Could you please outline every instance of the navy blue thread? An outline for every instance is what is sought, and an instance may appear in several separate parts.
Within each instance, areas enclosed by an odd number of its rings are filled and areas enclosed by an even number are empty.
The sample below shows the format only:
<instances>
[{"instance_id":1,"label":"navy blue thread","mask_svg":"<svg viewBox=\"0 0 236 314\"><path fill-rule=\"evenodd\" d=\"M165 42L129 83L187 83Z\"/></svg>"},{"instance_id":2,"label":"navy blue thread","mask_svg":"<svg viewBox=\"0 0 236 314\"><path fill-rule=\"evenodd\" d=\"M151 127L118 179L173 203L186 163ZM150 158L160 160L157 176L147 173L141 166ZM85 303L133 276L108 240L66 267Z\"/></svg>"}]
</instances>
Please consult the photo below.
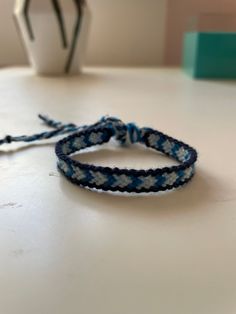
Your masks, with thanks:
<instances>
[{"instance_id":1,"label":"navy blue thread","mask_svg":"<svg viewBox=\"0 0 236 314\"><path fill-rule=\"evenodd\" d=\"M48 139L60 135L72 133L56 143L55 151L58 158L58 168L69 181L83 187L99 189L106 191L113 191L143 193L163 191L179 187L187 183L193 176L195 172L195 163L197 159L197 154L196 150L186 144L160 132L149 128L139 128L133 123L125 124L120 120L114 117L104 117L96 123L91 125L77 126L71 123L65 124L51 119L43 115L38 116L46 125L56 130L41 133L29 136L7 136L0 141L0 145L15 142L31 142L39 140ZM112 168L92 165L79 162L69 156L80 150L96 145L101 145L109 141L113 136L122 144L128 144L139 143L163 153L168 156L175 159L181 163L177 166L143 170Z\"/></svg>"}]
</instances>

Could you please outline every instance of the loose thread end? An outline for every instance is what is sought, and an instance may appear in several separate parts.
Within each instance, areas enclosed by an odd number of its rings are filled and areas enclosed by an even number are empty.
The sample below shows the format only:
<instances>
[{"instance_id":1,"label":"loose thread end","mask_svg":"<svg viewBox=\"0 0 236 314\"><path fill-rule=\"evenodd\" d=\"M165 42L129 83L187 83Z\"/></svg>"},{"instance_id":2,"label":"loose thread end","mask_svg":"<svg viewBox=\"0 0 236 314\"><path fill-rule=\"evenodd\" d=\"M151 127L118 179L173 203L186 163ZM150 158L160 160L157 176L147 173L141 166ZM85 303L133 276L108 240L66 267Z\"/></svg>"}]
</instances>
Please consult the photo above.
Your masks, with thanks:
<instances>
[{"instance_id":1,"label":"loose thread end","mask_svg":"<svg viewBox=\"0 0 236 314\"><path fill-rule=\"evenodd\" d=\"M6 144L10 144L11 143L13 139L12 136L8 135L6 136L4 136L6 137L0 140L0 145Z\"/></svg>"},{"instance_id":2,"label":"loose thread end","mask_svg":"<svg viewBox=\"0 0 236 314\"><path fill-rule=\"evenodd\" d=\"M62 126L62 123L57 121L55 121L48 116L43 114L38 114L39 119L40 119L48 126L54 128L58 128Z\"/></svg>"},{"instance_id":3,"label":"loose thread end","mask_svg":"<svg viewBox=\"0 0 236 314\"><path fill-rule=\"evenodd\" d=\"M9 144L12 142L12 136L8 135L5 137L5 142Z\"/></svg>"},{"instance_id":4,"label":"loose thread end","mask_svg":"<svg viewBox=\"0 0 236 314\"><path fill-rule=\"evenodd\" d=\"M46 115L42 114L38 114L38 118L44 122L47 123L49 119Z\"/></svg>"}]
</instances>

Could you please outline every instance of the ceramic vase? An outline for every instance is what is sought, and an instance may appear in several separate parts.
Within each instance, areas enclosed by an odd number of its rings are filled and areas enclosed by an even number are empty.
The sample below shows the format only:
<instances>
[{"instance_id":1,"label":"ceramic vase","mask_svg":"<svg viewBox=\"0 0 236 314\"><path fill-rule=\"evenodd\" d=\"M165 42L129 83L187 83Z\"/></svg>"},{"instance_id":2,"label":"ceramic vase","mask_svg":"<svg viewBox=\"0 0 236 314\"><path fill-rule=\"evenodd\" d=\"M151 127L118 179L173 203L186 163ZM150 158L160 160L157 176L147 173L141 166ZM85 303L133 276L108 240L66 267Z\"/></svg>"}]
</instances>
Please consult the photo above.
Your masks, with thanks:
<instances>
[{"instance_id":1,"label":"ceramic vase","mask_svg":"<svg viewBox=\"0 0 236 314\"><path fill-rule=\"evenodd\" d=\"M91 19L90 10L85 0L16 0L14 14L21 35L31 64L37 73L41 75L56 75L75 74L79 73L83 64Z\"/></svg>"}]
</instances>

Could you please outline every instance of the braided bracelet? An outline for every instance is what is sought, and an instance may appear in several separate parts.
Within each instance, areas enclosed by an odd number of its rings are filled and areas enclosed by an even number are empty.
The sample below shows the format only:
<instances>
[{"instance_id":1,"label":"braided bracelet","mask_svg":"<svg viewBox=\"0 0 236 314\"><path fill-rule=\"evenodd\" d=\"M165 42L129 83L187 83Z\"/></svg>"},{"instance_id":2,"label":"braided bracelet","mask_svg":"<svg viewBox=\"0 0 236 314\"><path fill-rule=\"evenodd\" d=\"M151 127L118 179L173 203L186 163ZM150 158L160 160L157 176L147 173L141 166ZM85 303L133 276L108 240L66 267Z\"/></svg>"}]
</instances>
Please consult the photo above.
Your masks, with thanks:
<instances>
[{"instance_id":1,"label":"braided bracelet","mask_svg":"<svg viewBox=\"0 0 236 314\"><path fill-rule=\"evenodd\" d=\"M16 137L8 136L0 140L0 144L15 142L32 142L38 140L48 139L58 135L69 133L73 133L57 142L55 151L58 159L58 168L65 177L73 183L83 187L107 191L112 191L140 193L156 192L168 190L182 186L186 183L193 177L195 169L195 163L197 159L197 154L196 150L184 143L151 128L139 128L133 123L126 124L117 118L109 117L105 117L93 125L79 127L74 124L63 124L42 115L38 116L49 126L56 129L50 132L45 132L29 136L20 136ZM82 163L73 159L73 154L83 149L96 145L101 145L110 141L114 137L122 144L130 144L139 143L164 154L174 159L181 164L175 166L144 170L112 168L92 165Z\"/></svg>"}]
</instances>

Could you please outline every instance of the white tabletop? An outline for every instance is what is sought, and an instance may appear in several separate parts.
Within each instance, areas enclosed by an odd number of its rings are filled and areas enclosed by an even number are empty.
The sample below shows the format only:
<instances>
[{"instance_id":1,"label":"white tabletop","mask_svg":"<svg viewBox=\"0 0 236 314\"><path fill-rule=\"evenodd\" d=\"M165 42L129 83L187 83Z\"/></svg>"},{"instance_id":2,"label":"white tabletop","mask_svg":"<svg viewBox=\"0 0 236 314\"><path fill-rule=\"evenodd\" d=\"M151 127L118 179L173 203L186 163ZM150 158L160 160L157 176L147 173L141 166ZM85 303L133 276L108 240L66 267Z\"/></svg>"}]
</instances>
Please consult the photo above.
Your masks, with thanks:
<instances>
[{"instance_id":1,"label":"white tabletop","mask_svg":"<svg viewBox=\"0 0 236 314\"><path fill-rule=\"evenodd\" d=\"M151 126L192 145L199 151L199 158L196 175L190 184L176 191L150 196L123 196L91 192L73 185L57 172L54 150L55 139L32 145L21 144L3 145L0 149L0 314L7 314L170 314L236 314L236 156L236 82L193 81L177 69L87 69L84 75L77 78L49 78L35 77L27 67L0 70L0 135L10 134L15 135L29 134L48 129L36 119L39 112L46 113L59 120L81 124L95 122L102 116L108 114L118 116L126 122L134 121L140 126ZM98 151L80 154L81 160L97 164L147 168L172 163L154 152L135 147L131 149L114 148L106 146Z\"/></svg>"}]
</instances>

